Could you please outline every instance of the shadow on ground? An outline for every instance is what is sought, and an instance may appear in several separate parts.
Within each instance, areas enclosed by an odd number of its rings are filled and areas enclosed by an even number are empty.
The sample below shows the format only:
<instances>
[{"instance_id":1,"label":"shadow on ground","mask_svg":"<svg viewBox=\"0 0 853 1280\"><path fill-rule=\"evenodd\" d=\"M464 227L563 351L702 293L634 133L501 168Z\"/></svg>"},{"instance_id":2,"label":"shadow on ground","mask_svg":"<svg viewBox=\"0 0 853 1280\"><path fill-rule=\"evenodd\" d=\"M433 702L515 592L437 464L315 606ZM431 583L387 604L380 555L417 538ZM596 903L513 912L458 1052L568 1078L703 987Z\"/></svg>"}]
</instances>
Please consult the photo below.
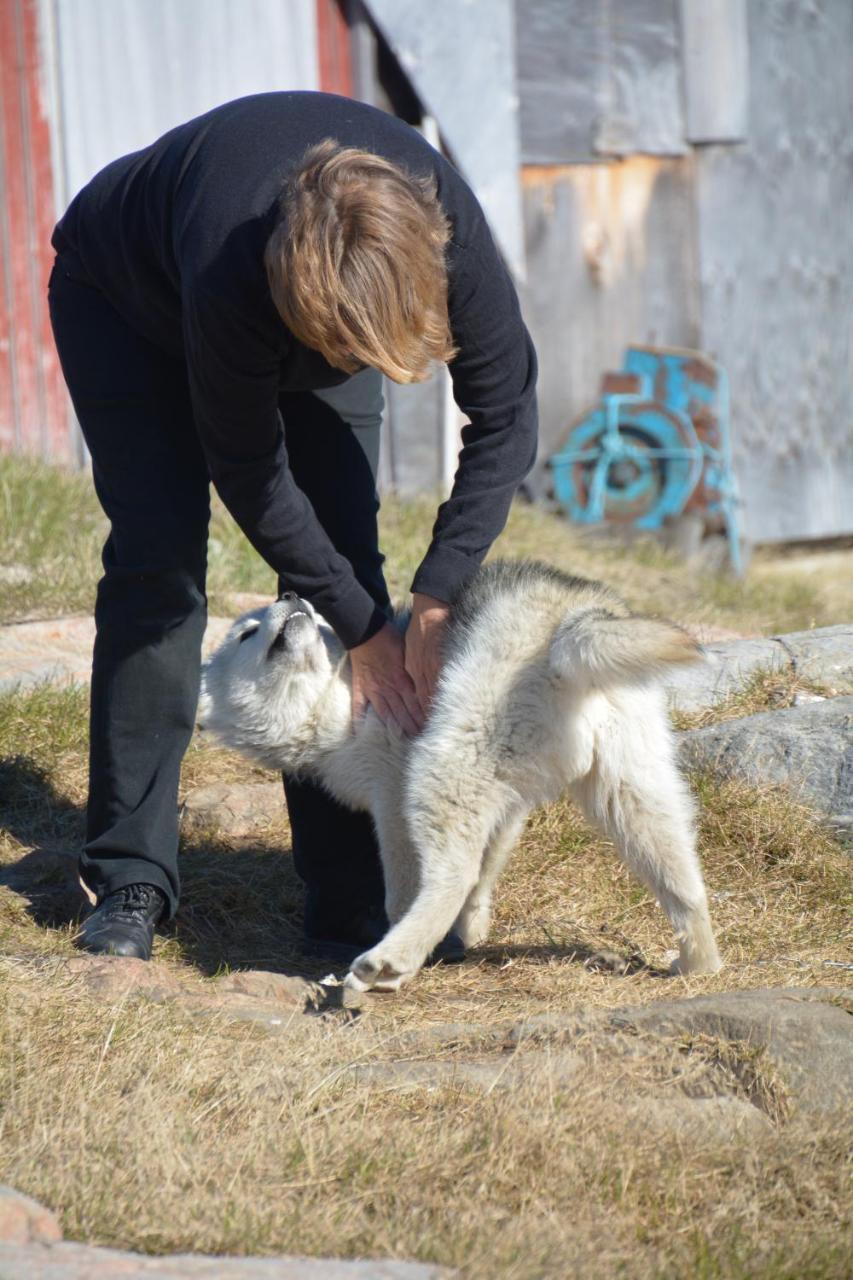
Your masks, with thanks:
<instances>
[{"instance_id":1,"label":"shadow on ground","mask_svg":"<svg viewBox=\"0 0 853 1280\"><path fill-rule=\"evenodd\" d=\"M182 882L181 902L176 918L161 929L158 950L208 976L230 969L251 968L316 979L341 967L340 957L305 956L301 948L303 890L288 849L252 841L230 842L191 834L181 841L179 865ZM83 810L58 794L46 773L25 756L0 762L0 825L17 843L32 846L15 861L0 862L0 885L16 895L33 923L41 930L66 929L86 916L90 904L77 878L77 857L84 838L85 818ZM513 943L485 946L473 950L464 963L498 969L517 959L536 962L573 961L589 969L666 976L665 971L649 968L641 956L632 952L629 939L619 939L620 952L609 951L571 935L539 944Z\"/></svg>"}]
</instances>

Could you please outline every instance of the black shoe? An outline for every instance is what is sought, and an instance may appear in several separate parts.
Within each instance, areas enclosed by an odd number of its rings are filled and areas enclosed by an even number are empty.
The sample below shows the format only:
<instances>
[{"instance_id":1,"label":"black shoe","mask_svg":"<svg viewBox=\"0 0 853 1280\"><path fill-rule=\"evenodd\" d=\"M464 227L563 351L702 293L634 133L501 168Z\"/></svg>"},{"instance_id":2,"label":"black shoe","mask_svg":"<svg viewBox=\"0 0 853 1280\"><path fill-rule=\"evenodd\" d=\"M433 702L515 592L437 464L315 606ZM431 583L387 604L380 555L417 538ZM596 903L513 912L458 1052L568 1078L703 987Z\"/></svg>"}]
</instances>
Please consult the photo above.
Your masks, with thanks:
<instances>
[{"instance_id":1,"label":"black shoe","mask_svg":"<svg viewBox=\"0 0 853 1280\"><path fill-rule=\"evenodd\" d=\"M166 908L166 896L156 887L149 884L131 884L105 897L85 921L76 943L78 947L92 953L134 957L146 960L150 959L155 928Z\"/></svg>"}]
</instances>

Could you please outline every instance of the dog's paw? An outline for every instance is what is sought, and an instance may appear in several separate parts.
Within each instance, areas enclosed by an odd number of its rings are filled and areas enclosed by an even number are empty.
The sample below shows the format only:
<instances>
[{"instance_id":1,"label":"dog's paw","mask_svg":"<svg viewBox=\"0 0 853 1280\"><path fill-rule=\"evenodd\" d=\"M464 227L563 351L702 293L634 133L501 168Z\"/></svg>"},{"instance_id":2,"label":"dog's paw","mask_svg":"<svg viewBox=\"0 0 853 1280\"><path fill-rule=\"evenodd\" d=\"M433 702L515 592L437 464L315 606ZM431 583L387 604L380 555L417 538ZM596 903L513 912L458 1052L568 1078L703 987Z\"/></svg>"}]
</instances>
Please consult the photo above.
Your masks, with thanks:
<instances>
[{"instance_id":1,"label":"dog's paw","mask_svg":"<svg viewBox=\"0 0 853 1280\"><path fill-rule=\"evenodd\" d=\"M406 966L393 958L380 945L354 959L344 984L355 990L363 992L368 990L385 991L395 991L417 971L417 966Z\"/></svg>"}]
</instances>

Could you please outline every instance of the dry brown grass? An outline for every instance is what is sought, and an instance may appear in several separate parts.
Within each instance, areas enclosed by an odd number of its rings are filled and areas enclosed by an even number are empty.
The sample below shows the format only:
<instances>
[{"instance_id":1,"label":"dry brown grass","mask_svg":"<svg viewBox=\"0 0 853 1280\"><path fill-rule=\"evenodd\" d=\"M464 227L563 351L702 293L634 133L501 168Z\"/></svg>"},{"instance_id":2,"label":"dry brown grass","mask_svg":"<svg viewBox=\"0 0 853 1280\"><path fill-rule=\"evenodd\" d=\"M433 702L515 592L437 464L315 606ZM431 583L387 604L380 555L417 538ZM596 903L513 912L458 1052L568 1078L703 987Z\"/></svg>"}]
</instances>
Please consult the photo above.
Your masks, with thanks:
<instances>
[{"instance_id":1,"label":"dry brown grass","mask_svg":"<svg viewBox=\"0 0 853 1280\"><path fill-rule=\"evenodd\" d=\"M408 1057L454 1061L479 1054L500 1027L533 1014L646 1003L659 998L752 987L841 985L851 961L849 860L810 812L782 797L695 778L701 805L701 848L725 969L712 978L667 979L662 976L672 938L661 914L566 803L534 815L499 892L492 938L462 966L427 970L398 997L373 997L359 1019L295 1015L275 1034L135 998L103 1004L62 973L60 961L72 951L74 900L61 867L43 861L22 892L0 884L0 1177L58 1210L68 1237L155 1252L179 1250L417 1257L457 1266L472 1280L569 1276L784 1280L846 1277L850 1248L844 1126L799 1118L760 1052L698 1036L674 1043L669 1058L608 1061L566 1083L546 1049L528 1054L519 1084L484 1092L460 1080L403 1088L361 1069ZM293 872L283 811L260 832L231 842L215 832L187 836L182 846L183 901L176 924L156 945L155 963L205 976L243 966L321 976L298 955L301 890ZM608 578L635 606L749 633L850 620L837 589L839 561L779 573L758 561L745 585L697 577L649 543L626 551L580 538L557 519L520 506L497 552L540 556L576 573ZM85 691L47 687L0 701L0 874L27 864L28 851L79 846L85 793ZM88 604L95 576L98 523L82 483L46 478L40 514L24 506L34 478L6 470L0 498L19 520L0 557L36 567L35 583L0 587L0 605L17 613ZM689 1071L696 1088L714 1093L722 1081L773 1120L761 1135L662 1137L642 1116L612 1100ZM401 594L427 539L432 504L389 504L383 517L392 587ZM212 592L223 610L233 590L271 590L271 579L219 515L214 526ZM182 786L267 775L199 739L187 757ZM788 678L762 677L715 717L789 703L797 689ZM82 540L70 555L64 533L69 492L77 505ZM429 1032L456 1023L460 1034L431 1041ZM41 587L45 565L56 573L57 590Z\"/></svg>"},{"instance_id":2,"label":"dry brown grass","mask_svg":"<svg viewBox=\"0 0 853 1280\"><path fill-rule=\"evenodd\" d=\"M213 1021L189 1023L168 1008L135 1001L100 1007L33 966L6 967L0 1037L5 1080L2 1120L2 1178L61 1208L66 1231L73 1237L161 1252L175 1249L417 1257L459 1266L468 1278L588 1276L843 1276L844 1140L837 1127L790 1122L755 1138L667 1140L611 1100L627 1087L625 1064L610 1065L565 1087L540 1063L513 1091L478 1092L454 1081L433 1090L393 1088L362 1080L348 1067L386 1058L405 1019L346 1024L297 1016L279 1038ZM705 1045L708 1069L719 1068L712 1045Z\"/></svg>"},{"instance_id":3,"label":"dry brown grass","mask_svg":"<svg viewBox=\"0 0 853 1280\"><path fill-rule=\"evenodd\" d=\"M626 547L589 535L539 507L515 504L506 530L495 546L494 555L539 557L577 575L605 578L637 609L661 613L698 627L728 628L748 634L776 633L848 620L853 614L853 548L823 549L813 555L770 550L758 552L745 581L702 572L667 553L651 535ZM86 473L70 473L21 458L0 457L0 569L11 566L15 570L9 580L0 572L0 620L91 611L100 568L99 555L106 528ZM274 593L274 574L256 555L218 501L214 499L210 538L208 583L211 611L224 614L232 613L234 592ZM382 544L390 552L386 571L394 598L403 599L429 540L438 498L403 502L388 496L380 517Z\"/></svg>"},{"instance_id":4,"label":"dry brown grass","mask_svg":"<svg viewBox=\"0 0 853 1280\"><path fill-rule=\"evenodd\" d=\"M461 1080L404 1089L353 1069L400 1058L475 1057L493 1028L535 1013L651 1002L656 998L759 986L837 984L850 957L849 861L811 814L783 798L695 779L702 803L701 845L725 967L716 977L666 980L661 972L672 940L661 914L566 803L535 814L501 888L492 939L463 966L427 971L398 997L375 997L355 1022L294 1014L278 1036L136 999L103 1005L62 976L54 961L71 951L71 929L49 877L26 899L0 888L0 1178L58 1209L69 1237L158 1253L179 1250L418 1257L458 1266L473 1280L567 1276L841 1277L845 1272L844 1130L787 1116L784 1092L760 1054L698 1036L672 1046L672 1065L602 1061L595 1073L565 1083L539 1054L514 1089L476 1090ZM227 967L253 966L320 976L297 952L300 895L287 854L287 825L280 814L260 836L243 840L188 838L183 851L185 898L175 930L157 942L157 963L213 974ZM84 787L84 695L45 689L0 702L0 753L19 758L5 767L0 863L14 864L32 848L79 841ZM724 1076L775 1120L764 1136L664 1138L639 1113L611 1103L670 1071L674 1081L686 1070L712 1094ZM198 742L188 756L184 785L246 774L242 761ZM463 1028L457 1041L416 1047L425 1032L449 1021ZM624 973L601 964L602 951L624 960Z\"/></svg>"},{"instance_id":5,"label":"dry brown grass","mask_svg":"<svg viewBox=\"0 0 853 1280\"><path fill-rule=\"evenodd\" d=\"M758 670L753 672L742 688L714 706L690 711L676 710L671 713L672 723L677 730L691 730L767 711L782 709L797 705L800 698L825 697L833 696L835 691L817 681L801 677L792 668L781 671Z\"/></svg>"}]
</instances>

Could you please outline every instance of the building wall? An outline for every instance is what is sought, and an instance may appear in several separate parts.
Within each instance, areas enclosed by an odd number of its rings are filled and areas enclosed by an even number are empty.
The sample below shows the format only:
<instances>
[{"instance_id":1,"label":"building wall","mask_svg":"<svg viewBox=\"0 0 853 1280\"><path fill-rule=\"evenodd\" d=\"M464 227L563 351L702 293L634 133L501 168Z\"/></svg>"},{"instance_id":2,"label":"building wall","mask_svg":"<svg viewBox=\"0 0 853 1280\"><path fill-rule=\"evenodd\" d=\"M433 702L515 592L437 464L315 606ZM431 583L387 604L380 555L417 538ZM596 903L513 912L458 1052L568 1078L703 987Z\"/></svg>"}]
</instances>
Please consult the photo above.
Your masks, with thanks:
<instances>
[{"instance_id":1,"label":"building wall","mask_svg":"<svg viewBox=\"0 0 853 1280\"><path fill-rule=\"evenodd\" d=\"M50 0L55 11L59 115L65 204L105 163L150 143L168 129L234 97L275 89L317 89L316 0L183 0Z\"/></svg>"},{"instance_id":2,"label":"building wall","mask_svg":"<svg viewBox=\"0 0 853 1280\"><path fill-rule=\"evenodd\" d=\"M70 461L73 451L69 435L64 387L50 334L46 303L46 285L52 257L49 242L55 211L54 177L51 150L50 97L43 73L43 52L37 0L0 0L0 450L36 453L60 461Z\"/></svg>"},{"instance_id":3,"label":"building wall","mask_svg":"<svg viewBox=\"0 0 853 1280\"><path fill-rule=\"evenodd\" d=\"M698 326L691 167L688 161L640 154L614 163L525 167L523 181L528 276L522 291L522 308L539 356L540 445L538 466L528 485L536 497L548 487L547 459L564 440L569 424L596 400L602 371L620 367L625 346L632 342L695 347L698 341Z\"/></svg>"},{"instance_id":4,"label":"building wall","mask_svg":"<svg viewBox=\"0 0 853 1280\"><path fill-rule=\"evenodd\" d=\"M56 462L80 462L83 453L50 334L45 295L52 256L49 241L53 224L75 193L108 161L148 144L174 125L237 96L272 89L319 87L318 24L324 39L324 68L333 75L339 39L332 0L0 0L0 191L0 449L28 452Z\"/></svg>"},{"instance_id":5,"label":"building wall","mask_svg":"<svg viewBox=\"0 0 853 1280\"><path fill-rule=\"evenodd\" d=\"M734 457L748 536L760 541L836 535L853 530L853 139L853 6L846 0L642 0L591 5L582 0L516 0L516 13L527 265L523 306L540 355L541 448L532 490L540 493L548 481L541 464L562 441L568 423L595 399L601 372L619 363L629 341L702 347L721 361L731 378Z\"/></svg>"},{"instance_id":6,"label":"building wall","mask_svg":"<svg viewBox=\"0 0 853 1280\"><path fill-rule=\"evenodd\" d=\"M853 4L844 0L748 0L750 102L747 144L734 147L711 145L696 149L696 200L703 345L714 351L731 375L735 463L744 497L746 530L760 540L828 536L853 531L853 127Z\"/></svg>"}]
</instances>

